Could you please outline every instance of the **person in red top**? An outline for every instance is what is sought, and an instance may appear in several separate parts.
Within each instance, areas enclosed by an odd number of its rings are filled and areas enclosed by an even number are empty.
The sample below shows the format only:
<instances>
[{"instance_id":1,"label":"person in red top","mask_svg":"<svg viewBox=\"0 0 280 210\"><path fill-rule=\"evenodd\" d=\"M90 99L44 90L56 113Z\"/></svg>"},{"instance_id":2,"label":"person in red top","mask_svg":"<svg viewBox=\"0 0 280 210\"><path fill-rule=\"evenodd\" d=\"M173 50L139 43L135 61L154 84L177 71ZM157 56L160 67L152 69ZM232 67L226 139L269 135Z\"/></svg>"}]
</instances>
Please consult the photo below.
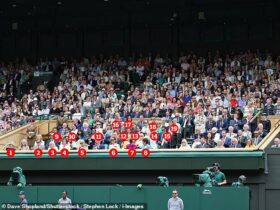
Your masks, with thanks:
<instances>
[{"instance_id":1,"label":"person in red top","mask_svg":"<svg viewBox=\"0 0 280 210\"><path fill-rule=\"evenodd\" d=\"M235 95L232 95L230 102L232 108L236 108L237 107L239 102L237 101L239 100L237 100Z\"/></svg>"}]
</instances>

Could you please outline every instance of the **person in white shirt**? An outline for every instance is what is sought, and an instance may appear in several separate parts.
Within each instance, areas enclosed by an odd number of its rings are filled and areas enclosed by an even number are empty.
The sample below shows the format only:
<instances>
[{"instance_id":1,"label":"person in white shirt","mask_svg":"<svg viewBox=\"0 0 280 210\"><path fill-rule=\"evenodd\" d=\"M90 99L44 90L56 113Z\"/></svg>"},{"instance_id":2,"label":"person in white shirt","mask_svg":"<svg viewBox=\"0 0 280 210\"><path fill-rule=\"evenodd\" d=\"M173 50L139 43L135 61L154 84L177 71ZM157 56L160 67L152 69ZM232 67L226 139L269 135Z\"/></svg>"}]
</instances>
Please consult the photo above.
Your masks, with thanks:
<instances>
[{"instance_id":1,"label":"person in white shirt","mask_svg":"<svg viewBox=\"0 0 280 210\"><path fill-rule=\"evenodd\" d=\"M45 147L45 142L43 140L42 135L37 135L36 138L36 140L33 147L34 150L38 148L43 150Z\"/></svg>"},{"instance_id":2,"label":"person in white shirt","mask_svg":"<svg viewBox=\"0 0 280 210\"><path fill-rule=\"evenodd\" d=\"M235 138L238 136L236 135L238 134L234 133L234 127L233 126L229 126L228 129L229 132L225 135L227 136L225 137L232 138L230 139Z\"/></svg>"},{"instance_id":3,"label":"person in white shirt","mask_svg":"<svg viewBox=\"0 0 280 210\"><path fill-rule=\"evenodd\" d=\"M40 116L41 114L41 109L40 111L39 106L35 106L35 108L32 113L33 116Z\"/></svg>"},{"instance_id":4,"label":"person in white shirt","mask_svg":"<svg viewBox=\"0 0 280 210\"><path fill-rule=\"evenodd\" d=\"M211 130L213 136L213 140L217 143L218 140L220 140L220 133L219 133L217 128L215 127L214 126Z\"/></svg>"},{"instance_id":5,"label":"person in white shirt","mask_svg":"<svg viewBox=\"0 0 280 210\"><path fill-rule=\"evenodd\" d=\"M40 115L49 115L50 109L45 105L43 105L43 109L41 111Z\"/></svg>"},{"instance_id":6,"label":"person in white shirt","mask_svg":"<svg viewBox=\"0 0 280 210\"><path fill-rule=\"evenodd\" d=\"M184 206L183 201L182 199L178 197L178 192L177 190L173 190L172 193L172 199L171 197L168 201L168 210L184 210Z\"/></svg>"},{"instance_id":7,"label":"person in white shirt","mask_svg":"<svg viewBox=\"0 0 280 210\"><path fill-rule=\"evenodd\" d=\"M86 99L83 104L83 108L84 107L88 108L92 106L91 98L89 96L87 97L86 98Z\"/></svg>"},{"instance_id":8,"label":"person in white shirt","mask_svg":"<svg viewBox=\"0 0 280 210\"><path fill-rule=\"evenodd\" d=\"M58 151L58 147L57 149L56 145L54 141L51 141L49 144L49 146L48 151L52 149L56 149L54 150Z\"/></svg>"},{"instance_id":9,"label":"person in white shirt","mask_svg":"<svg viewBox=\"0 0 280 210\"><path fill-rule=\"evenodd\" d=\"M69 143L66 138L63 138L61 144L60 142L59 149L60 151L65 148L69 151L71 148L70 144Z\"/></svg>"},{"instance_id":10,"label":"person in white shirt","mask_svg":"<svg viewBox=\"0 0 280 210\"><path fill-rule=\"evenodd\" d=\"M194 122L196 131L197 130L199 130L197 129L201 130L202 133L206 132L205 127L206 121L207 119L203 112L203 109L200 109L198 114L196 116Z\"/></svg>"},{"instance_id":11,"label":"person in white shirt","mask_svg":"<svg viewBox=\"0 0 280 210\"><path fill-rule=\"evenodd\" d=\"M65 191L63 192L62 193L62 197L58 200L59 208L60 209L71 209L71 205L72 203L71 199L67 197L67 192Z\"/></svg>"},{"instance_id":12,"label":"person in white shirt","mask_svg":"<svg viewBox=\"0 0 280 210\"><path fill-rule=\"evenodd\" d=\"M193 143L191 148L198 148L201 144L200 139L194 139Z\"/></svg>"},{"instance_id":13,"label":"person in white shirt","mask_svg":"<svg viewBox=\"0 0 280 210\"><path fill-rule=\"evenodd\" d=\"M180 150L191 149L191 148L187 142L186 138L185 140L184 138L181 142L181 144L179 148Z\"/></svg>"},{"instance_id":14,"label":"person in white shirt","mask_svg":"<svg viewBox=\"0 0 280 210\"><path fill-rule=\"evenodd\" d=\"M120 149L120 145L116 142L116 139L112 138L109 145L109 149L116 148L118 151Z\"/></svg>"}]
</instances>

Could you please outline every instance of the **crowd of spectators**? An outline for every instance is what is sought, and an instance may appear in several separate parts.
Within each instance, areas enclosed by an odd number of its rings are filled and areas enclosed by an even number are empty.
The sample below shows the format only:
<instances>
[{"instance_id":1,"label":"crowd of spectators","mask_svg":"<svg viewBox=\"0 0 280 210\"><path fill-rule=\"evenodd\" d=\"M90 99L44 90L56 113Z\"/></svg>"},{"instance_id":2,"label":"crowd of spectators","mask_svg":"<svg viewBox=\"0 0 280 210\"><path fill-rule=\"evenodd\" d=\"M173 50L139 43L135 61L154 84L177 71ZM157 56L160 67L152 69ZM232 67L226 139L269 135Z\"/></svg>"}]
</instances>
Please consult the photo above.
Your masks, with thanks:
<instances>
[{"instance_id":1,"label":"crowd of spectators","mask_svg":"<svg viewBox=\"0 0 280 210\"><path fill-rule=\"evenodd\" d=\"M123 148L176 148L180 149L195 148L254 148L266 135L270 131L271 125L266 115L280 115L280 109L280 57L274 57L268 52L264 53L249 50L245 52L221 54L218 50L214 53L209 53L204 57L198 56L194 53L182 54L176 62L167 55L146 56L142 55L130 57L126 59L118 56L105 58L101 56L78 60L61 58L52 60L43 59L35 66L28 65L26 61L0 66L0 113L1 119L0 130L12 129L44 116L57 115L61 118L74 119L74 123L70 125L66 122L58 124L57 131L61 133L63 139L60 143L54 142L50 139L46 142L42 141L42 136L38 135L37 140L33 148L41 147L47 149L51 147L75 149L82 147L90 149ZM56 86L42 86L34 90L29 90L32 75L35 70L48 71L53 71L58 79ZM135 118L140 118L133 128L126 131L129 133L140 132L140 139L136 141L129 138L125 141L119 140L119 132L123 131L123 127L118 130L114 130L111 124L113 120L117 119L123 122ZM160 118L157 131L159 135L157 141L151 140L148 125L152 118ZM168 131L171 124L175 124L179 127L178 132L173 133L170 141L165 140L163 134ZM73 142L69 142L66 137L69 132L76 132L77 140ZM101 132L105 135L103 141L96 141L93 136L97 132ZM259 123L254 117L258 111L262 111L262 118ZM26 148L26 140L23 140L21 147Z\"/></svg>"}]
</instances>

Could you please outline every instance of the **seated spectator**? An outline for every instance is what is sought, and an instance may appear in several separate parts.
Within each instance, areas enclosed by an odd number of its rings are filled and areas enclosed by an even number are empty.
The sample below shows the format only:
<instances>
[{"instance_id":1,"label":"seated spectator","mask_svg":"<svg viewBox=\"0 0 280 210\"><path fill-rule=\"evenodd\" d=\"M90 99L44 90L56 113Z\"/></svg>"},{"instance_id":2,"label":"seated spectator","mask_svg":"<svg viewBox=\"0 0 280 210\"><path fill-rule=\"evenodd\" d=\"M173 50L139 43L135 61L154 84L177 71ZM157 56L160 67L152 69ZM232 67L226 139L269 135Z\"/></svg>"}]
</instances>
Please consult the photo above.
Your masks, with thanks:
<instances>
[{"instance_id":1,"label":"seated spectator","mask_svg":"<svg viewBox=\"0 0 280 210\"><path fill-rule=\"evenodd\" d=\"M15 143L13 141L9 141L3 148L3 150L14 149L16 149Z\"/></svg>"},{"instance_id":2,"label":"seated spectator","mask_svg":"<svg viewBox=\"0 0 280 210\"><path fill-rule=\"evenodd\" d=\"M95 141L95 144L94 144L92 149L95 150L102 150L106 149L106 145L102 142L104 141Z\"/></svg>"},{"instance_id":3,"label":"seated spectator","mask_svg":"<svg viewBox=\"0 0 280 210\"><path fill-rule=\"evenodd\" d=\"M248 124L245 124L243 127L243 137L244 135L247 139L251 139L252 137L252 132L251 132Z\"/></svg>"},{"instance_id":4,"label":"seated spectator","mask_svg":"<svg viewBox=\"0 0 280 210\"><path fill-rule=\"evenodd\" d=\"M26 139L22 139L20 143L19 150L21 150L25 151L30 150L29 145L28 147L28 143Z\"/></svg>"},{"instance_id":5,"label":"seated spectator","mask_svg":"<svg viewBox=\"0 0 280 210\"><path fill-rule=\"evenodd\" d=\"M136 145L136 141L132 140L131 141L130 139L129 144L126 145L126 149L138 149L140 148Z\"/></svg>"},{"instance_id":6,"label":"seated spectator","mask_svg":"<svg viewBox=\"0 0 280 210\"><path fill-rule=\"evenodd\" d=\"M208 131L210 132L207 132L206 141L213 140L213 136L212 132Z\"/></svg>"},{"instance_id":7,"label":"seated spectator","mask_svg":"<svg viewBox=\"0 0 280 210\"><path fill-rule=\"evenodd\" d=\"M139 120L136 125L138 128L139 126L140 131L144 126L144 116L142 115L140 115Z\"/></svg>"},{"instance_id":8,"label":"seated spectator","mask_svg":"<svg viewBox=\"0 0 280 210\"><path fill-rule=\"evenodd\" d=\"M130 141L130 139L126 139L128 140L121 141L121 149L126 149L126 148Z\"/></svg>"},{"instance_id":9,"label":"seated spectator","mask_svg":"<svg viewBox=\"0 0 280 210\"><path fill-rule=\"evenodd\" d=\"M186 139L182 139L181 144L179 148L181 150L191 149L191 148Z\"/></svg>"},{"instance_id":10,"label":"seated spectator","mask_svg":"<svg viewBox=\"0 0 280 210\"><path fill-rule=\"evenodd\" d=\"M229 148L241 148L241 145L239 144L237 139L236 138L232 138L231 141L231 145L230 143Z\"/></svg>"},{"instance_id":11,"label":"seated spectator","mask_svg":"<svg viewBox=\"0 0 280 210\"><path fill-rule=\"evenodd\" d=\"M140 138L136 141L136 145L140 148L142 148L143 145L143 141L142 140L144 139L145 135L142 133L140 133ZM155 144L156 144L156 143L155 142Z\"/></svg>"},{"instance_id":12,"label":"seated spectator","mask_svg":"<svg viewBox=\"0 0 280 210\"><path fill-rule=\"evenodd\" d=\"M245 149L256 149L256 147L253 143L252 139L248 139L246 144Z\"/></svg>"},{"instance_id":13,"label":"seated spectator","mask_svg":"<svg viewBox=\"0 0 280 210\"><path fill-rule=\"evenodd\" d=\"M58 149L54 141L51 141L49 144L48 152L50 149L56 149L54 150L58 151Z\"/></svg>"},{"instance_id":14,"label":"seated spectator","mask_svg":"<svg viewBox=\"0 0 280 210\"><path fill-rule=\"evenodd\" d=\"M263 133L260 131L255 131L254 134L253 139L253 143L254 145L258 145L263 139Z\"/></svg>"},{"instance_id":15,"label":"seated spectator","mask_svg":"<svg viewBox=\"0 0 280 210\"><path fill-rule=\"evenodd\" d=\"M200 130L202 134L203 133L206 132L205 124L206 122L206 117L203 112L203 109L199 109L198 112L198 113L195 118L194 120L195 128L196 130Z\"/></svg>"},{"instance_id":16,"label":"seated spectator","mask_svg":"<svg viewBox=\"0 0 280 210\"><path fill-rule=\"evenodd\" d=\"M280 139L279 138L275 138L274 140L274 144L270 147L273 148L280 148Z\"/></svg>"},{"instance_id":17,"label":"seated spectator","mask_svg":"<svg viewBox=\"0 0 280 210\"><path fill-rule=\"evenodd\" d=\"M83 123L83 128L82 126L81 130L83 134L82 138L84 139L86 136L86 135L90 134L88 135L92 134L92 132L90 128L88 123L86 122Z\"/></svg>"},{"instance_id":18,"label":"seated spectator","mask_svg":"<svg viewBox=\"0 0 280 210\"><path fill-rule=\"evenodd\" d=\"M71 146L68 141L67 138L63 138L59 146L59 149L60 151L65 148L68 150L72 149L71 148Z\"/></svg>"},{"instance_id":19,"label":"seated spectator","mask_svg":"<svg viewBox=\"0 0 280 210\"><path fill-rule=\"evenodd\" d=\"M74 143L74 147L72 142L72 148L78 149L83 148L87 150L88 150L88 146L85 142L85 140L81 139L79 139L75 145Z\"/></svg>"},{"instance_id":20,"label":"seated spectator","mask_svg":"<svg viewBox=\"0 0 280 210\"><path fill-rule=\"evenodd\" d=\"M48 116L50 114L50 110L47 105L43 105L43 107L40 114L42 115L40 116Z\"/></svg>"},{"instance_id":21,"label":"seated spectator","mask_svg":"<svg viewBox=\"0 0 280 210\"><path fill-rule=\"evenodd\" d=\"M75 124L73 124L70 129L71 134L72 133L75 133L77 136L78 130Z\"/></svg>"},{"instance_id":22,"label":"seated spectator","mask_svg":"<svg viewBox=\"0 0 280 210\"><path fill-rule=\"evenodd\" d=\"M55 126L55 129L54 127L49 135L49 138L48 139L45 143L45 149L48 149L49 145L50 142L54 140L53 138L53 134L57 132L57 128ZM57 141L55 141L56 147L59 147L59 142Z\"/></svg>"},{"instance_id":23,"label":"seated spectator","mask_svg":"<svg viewBox=\"0 0 280 210\"><path fill-rule=\"evenodd\" d=\"M66 122L64 123L63 123L61 128L59 129L59 133L60 133L62 138L65 137L67 137L70 131Z\"/></svg>"},{"instance_id":24,"label":"seated spectator","mask_svg":"<svg viewBox=\"0 0 280 210\"><path fill-rule=\"evenodd\" d=\"M143 143L141 147L140 148L142 149L147 148L148 149L152 149L152 147L149 143L149 139L147 138L143 138L142 143Z\"/></svg>"},{"instance_id":25,"label":"seated spectator","mask_svg":"<svg viewBox=\"0 0 280 210\"><path fill-rule=\"evenodd\" d=\"M200 140L200 144L199 144L194 148L209 148L209 145L208 145L206 140L205 137L202 137Z\"/></svg>"},{"instance_id":26,"label":"seated spectator","mask_svg":"<svg viewBox=\"0 0 280 210\"><path fill-rule=\"evenodd\" d=\"M150 134L150 130L149 130L147 121L145 119L143 126L141 130L141 133L146 134Z\"/></svg>"},{"instance_id":27,"label":"seated spectator","mask_svg":"<svg viewBox=\"0 0 280 210\"><path fill-rule=\"evenodd\" d=\"M267 131L265 129L264 131L263 124L261 123L259 123L257 127L256 131L258 131L261 137L262 138L263 138L267 135Z\"/></svg>"},{"instance_id":28,"label":"seated spectator","mask_svg":"<svg viewBox=\"0 0 280 210\"><path fill-rule=\"evenodd\" d=\"M274 115L280 115L280 100L278 97L276 105L274 107Z\"/></svg>"},{"instance_id":29,"label":"seated spectator","mask_svg":"<svg viewBox=\"0 0 280 210\"><path fill-rule=\"evenodd\" d=\"M231 143L231 138L227 137L226 129L225 131L224 129L221 133L221 135L220 139L223 143L223 146L227 148L228 148Z\"/></svg>"},{"instance_id":30,"label":"seated spectator","mask_svg":"<svg viewBox=\"0 0 280 210\"><path fill-rule=\"evenodd\" d=\"M200 129L196 129L196 134L194 135L194 139L199 139L200 141L200 138L205 137L205 133L202 133Z\"/></svg>"},{"instance_id":31,"label":"seated spectator","mask_svg":"<svg viewBox=\"0 0 280 210\"><path fill-rule=\"evenodd\" d=\"M270 99L269 97L266 101L265 107L264 108L264 112L268 115L274 115L274 105L272 103L271 97Z\"/></svg>"},{"instance_id":32,"label":"seated spectator","mask_svg":"<svg viewBox=\"0 0 280 210\"><path fill-rule=\"evenodd\" d=\"M109 149L116 148L116 149L120 149L120 145L117 143L116 139L112 138L109 145Z\"/></svg>"},{"instance_id":33,"label":"seated spectator","mask_svg":"<svg viewBox=\"0 0 280 210\"><path fill-rule=\"evenodd\" d=\"M222 140L218 140L216 143L218 144L214 147L217 148L225 148L223 144L224 144Z\"/></svg>"},{"instance_id":34,"label":"seated spectator","mask_svg":"<svg viewBox=\"0 0 280 210\"><path fill-rule=\"evenodd\" d=\"M246 145L248 139L246 135L244 135L242 130L240 128L237 133L237 137L236 137L238 141L242 148L243 146L243 149Z\"/></svg>"},{"instance_id":35,"label":"seated spectator","mask_svg":"<svg viewBox=\"0 0 280 210\"><path fill-rule=\"evenodd\" d=\"M267 114L262 114L262 116L260 122L263 126L263 130L265 130L265 133L269 133L271 128L271 123L269 119L267 118Z\"/></svg>"},{"instance_id":36,"label":"seated spectator","mask_svg":"<svg viewBox=\"0 0 280 210\"><path fill-rule=\"evenodd\" d=\"M38 105L36 106L35 107L35 108L32 113L33 116L40 116L41 114L41 110L40 110Z\"/></svg>"},{"instance_id":37,"label":"seated spectator","mask_svg":"<svg viewBox=\"0 0 280 210\"><path fill-rule=\"evenodd\" d=\"M222 133L220 132L224 129L227 129L227 125L225 125L225 123L223 115L219 115L218 118L218 120L216 122L216 126L217 128L219 133Z\"/></svg>"},{"instance_id":38,"label":"seated spectator","mask_svg":"<svg viewBox=\"0 0 280 210\"><path fill-rule=\"evenodd\" d=\"M234 133L234 127L233 126L229 126L228 128L228 132L226 136L226 137L231 138L229 139L235 138L238 136L236 135L238 134Z\"/></svg>"},{"instance_id":39,"label":"seated spectator","mask_svg":"<svg viewBox=\"0 0 280 210\"><path fill-rule=\"evenodd\" d=\"M33 149L34 150L38 148L44 150L45 148L45 142L43 141L42 134L41 136L40 134L36 136L36 140L34 144ZM48 149L47 147L46 149Z\"/></svg>"},{"instance_id":40,"label":"seated spectator","mask_svg":"<svg viewBox=\"0 0 280 210\"><path fill-rule=\"evenodd\" d=\"M209 114L208 119L206 122L206 126L205 124L206 128L207 133L208 132L212 130L212 128L216 127L217 126L215 120L214 122L213 117L214 116L210 115Z\"/></svg>"},{"instance_id":41,"label":"seated spectator","mask_svg":"<svg viewBox=\"0 0 280 210\"><path fill-rule=\"evenodd\" d=\"M84 143L88 145L88 149L93 149L93 148L95 144L94 135L87 134L84 140L86 142Z\"/></svg>"},{"instance_id":42,"label":"seated spectator","mask_svg":"<svg viewBox=\"0 0 280 210\"><path fill-rule=\"evenodd\" d=\"M219 140L220 138L220 133L219 133L217 128L215 127L214 126L211 130L211 134L212 136L211 140L213 140L215 142Z\"/></svg>"}]
</instances>

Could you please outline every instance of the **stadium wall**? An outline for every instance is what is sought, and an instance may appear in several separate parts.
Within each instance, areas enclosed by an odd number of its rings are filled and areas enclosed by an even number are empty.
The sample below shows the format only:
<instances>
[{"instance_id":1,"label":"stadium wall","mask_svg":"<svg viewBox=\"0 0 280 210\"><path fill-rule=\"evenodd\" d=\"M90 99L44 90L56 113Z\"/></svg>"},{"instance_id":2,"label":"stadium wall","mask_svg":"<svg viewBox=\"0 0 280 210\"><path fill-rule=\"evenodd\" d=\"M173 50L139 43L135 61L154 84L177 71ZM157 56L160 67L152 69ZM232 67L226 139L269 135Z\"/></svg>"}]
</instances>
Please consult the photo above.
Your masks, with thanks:
<instances>
[{"instance_id":1,"label":"stadium wall","mask_svg":"<svg viewBox=\"0 0 280 210\"><path fill-rule=\"evenodd\" d=\"M41 187L26 187L25 189L26 197L30 205L35 204L41 205L46 204L57 204L62 192L66 191L73 204L79 204L82 208L86 203L94 207L94 204L105 205L107 204L107 208L95 208L98 209L110 209L109 204L113 205L113 209L129 209L127 208L121 208L121 205L117 205L117 208L112 204L144 204L146 208L137 208L144 210L149 210L166 209L168 200L171 196L173 187L150 187L144 186L141 190L135 187L100 187L70 186L53 186ZM176 187L179 193L179 197L183 199L185 207L185 209L200 210L206 210L215 207L215 210L249 210L249 190L247 187L237 188L233 187L217 188L209 188L209 189L197 187ZM19 204L18 195L18 189L11 187L2 187L0 190L0 209L5 209L4 206L10 204ZM237 199L239 202L232 203L232 198Z\"/></svg>"}]
</instances>

